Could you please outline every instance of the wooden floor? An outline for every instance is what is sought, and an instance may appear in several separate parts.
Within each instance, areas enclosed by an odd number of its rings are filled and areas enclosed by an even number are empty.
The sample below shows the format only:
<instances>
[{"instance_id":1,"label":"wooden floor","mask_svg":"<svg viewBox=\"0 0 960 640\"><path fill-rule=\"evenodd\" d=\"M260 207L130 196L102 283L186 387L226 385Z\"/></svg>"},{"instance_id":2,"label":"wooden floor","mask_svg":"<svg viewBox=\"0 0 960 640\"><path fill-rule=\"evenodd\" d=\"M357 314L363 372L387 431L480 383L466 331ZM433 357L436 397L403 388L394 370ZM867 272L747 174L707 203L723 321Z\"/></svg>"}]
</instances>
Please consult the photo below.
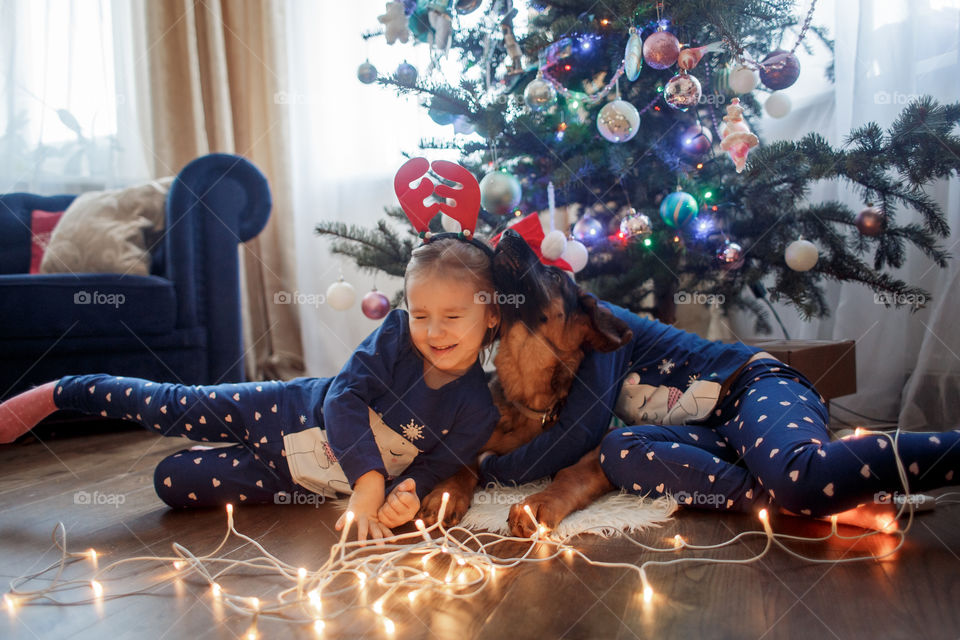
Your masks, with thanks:
<instances>
[{"instance_id":1,"label":"wooden floor","mask_svg":"<svg viewBox=\"0 0 960 640\"><path fill-rule=\"evenodd\" d=\"M684 565L651 569L649 576L656 592L652 602L644 604L635 572L597 567L564 559L502 571L493 587L470 600L435 599L388 612L397 624L396 638L686 638L960 638L960 508L948 506L918 516L903 548L889 559L840 565L807 563L776 550L752 565ZM167 440L136 430L0 445L0 572L4 589L11 578L46 566L58 558L50 536L58 520L65 523L71 550L95 548L104 554L101 565L119 558L146 555L169 555L174 540L199 553L217 546L226 528L222 510L169 511L152 489L152 469L161 457L184 446L183 440ZM79 606L36 605L3 611L0 637L21 639L234 638L244 635L251 623L218 606L199 578L170 581L168 570L133 568L107 584L108 593L145 588L148 593ZM236 510L236 527L294 566L318 567L338 537L332 530L337 513L332 504L318 506L248 506ZM686 511L668 525L637 536L644 542L660 545L677 533L698 544L718 543L741 531L761 529L752 517ZM575 545L592 559L636 563L653 557L623 540L585 537ZM359 615L330 625L324 635L333 638L387 637L372 616ZM855 548L837 540L804 548L818 557L848 557L889 547L891 539L877 536ZM314 638L313 629L260 621L260 638ZM829 527L809 520L775 518L774 529L809 536L825 534ZM762 537L750 543L710 553L712 557L744 557L762 549ZM229 548L232 557L249 556L250 546L233 539ZM85 560L69 570L69 577L89 576ZM74 497L87 491L91 505Z\"/></svg>"}]
</instances>

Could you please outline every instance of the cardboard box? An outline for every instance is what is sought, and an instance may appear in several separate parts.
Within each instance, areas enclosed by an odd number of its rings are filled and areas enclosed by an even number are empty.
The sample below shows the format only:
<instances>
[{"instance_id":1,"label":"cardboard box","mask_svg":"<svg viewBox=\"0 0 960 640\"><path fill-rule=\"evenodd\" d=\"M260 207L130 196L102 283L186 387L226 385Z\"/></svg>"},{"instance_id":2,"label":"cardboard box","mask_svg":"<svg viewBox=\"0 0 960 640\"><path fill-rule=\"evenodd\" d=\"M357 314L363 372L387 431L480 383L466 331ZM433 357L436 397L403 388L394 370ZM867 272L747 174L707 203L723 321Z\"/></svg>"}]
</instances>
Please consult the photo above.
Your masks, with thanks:
<instances>
[{"instance_id":1,"label":"cardboard box","mask_svg":"<svg viewBox=\"0 0 960 640\"><path fill-rule=\"evenodd\" d=\"M752 340L745 343L761 348L783 362L797 369L807 377L826 400L855 393L857 389L856 380L855 340L838 341L822 340Z\"/></svg>"}]
</instances>

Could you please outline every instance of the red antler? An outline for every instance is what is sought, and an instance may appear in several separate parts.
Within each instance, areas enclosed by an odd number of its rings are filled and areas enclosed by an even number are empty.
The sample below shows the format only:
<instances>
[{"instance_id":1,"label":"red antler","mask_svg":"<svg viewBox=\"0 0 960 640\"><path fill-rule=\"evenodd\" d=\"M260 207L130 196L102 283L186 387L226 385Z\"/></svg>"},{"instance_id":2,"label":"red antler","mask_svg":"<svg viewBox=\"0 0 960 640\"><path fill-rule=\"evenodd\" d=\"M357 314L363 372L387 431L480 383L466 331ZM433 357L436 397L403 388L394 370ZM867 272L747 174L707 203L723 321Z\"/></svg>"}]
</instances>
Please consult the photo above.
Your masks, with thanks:
<instances>
[{"instance_id":1,"label":"red antler","mask_svg":"<svg viewBox=\"0 0 960 640\"><path fill-rule=\"evenodd\" d=\"M429 178L422 179L415 187L411 187L411 182L426 175L428 169L432 166L425 158L412 158L399 169L394 180L395 191L401 206L415 228L419 232L427 231L430 220L440 211L460 222L462 229L472 233L475 229L480 203L480 189L476 178L465 168L453 162L438 160L432 163L433 170L442 178L459 183L461 187L455 188L442 183L436 187ZM424 204L424 200L435 193L440 200L429 205Z\"/></svg>"}]
</instances>

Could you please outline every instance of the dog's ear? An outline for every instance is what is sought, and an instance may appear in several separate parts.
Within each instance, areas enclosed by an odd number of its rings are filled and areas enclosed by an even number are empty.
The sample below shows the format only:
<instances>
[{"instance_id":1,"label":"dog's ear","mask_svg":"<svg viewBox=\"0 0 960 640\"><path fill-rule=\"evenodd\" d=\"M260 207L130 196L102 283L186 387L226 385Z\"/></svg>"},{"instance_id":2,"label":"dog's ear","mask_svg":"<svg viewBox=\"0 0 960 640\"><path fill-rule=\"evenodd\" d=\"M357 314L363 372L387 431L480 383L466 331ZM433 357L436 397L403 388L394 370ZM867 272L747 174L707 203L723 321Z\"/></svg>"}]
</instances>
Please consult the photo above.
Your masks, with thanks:
<instances>
[{"instance_id":1,"label":"dog's ear","mask_svg":"<svg viewBox=\"0 0 960 640\"><path fill-rule=\"evenodd\" d=\"M618 318L608 309L598 304L598 299L591 294L581 292L579 296L579 306L589 320L590 326L586 335L586 342L599 351L604 352L615 351L632 340L633 335L632 331L626 323Z\"/></svg>"}]
</instances>

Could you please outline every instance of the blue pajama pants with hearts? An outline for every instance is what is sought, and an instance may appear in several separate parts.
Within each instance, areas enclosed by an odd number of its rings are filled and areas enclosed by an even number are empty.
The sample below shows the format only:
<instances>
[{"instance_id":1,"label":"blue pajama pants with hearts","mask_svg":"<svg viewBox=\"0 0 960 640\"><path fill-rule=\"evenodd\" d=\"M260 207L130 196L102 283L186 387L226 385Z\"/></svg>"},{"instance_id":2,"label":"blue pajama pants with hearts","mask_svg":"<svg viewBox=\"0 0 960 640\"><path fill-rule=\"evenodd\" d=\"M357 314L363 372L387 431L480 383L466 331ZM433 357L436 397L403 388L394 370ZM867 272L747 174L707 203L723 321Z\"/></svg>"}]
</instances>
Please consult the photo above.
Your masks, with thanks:
<instances>
[{"instance_id":1,"label":"blue pajama pants with hearts","mask_svg":"<svg viewBox=\"0 0 960 640\"><path fill-rule=\"evenodd\" d=\"M165 436L181 437L204 443L233 443L232 445L200 450L185 449L163 459L155 469L154 482L157 495L171 507L221 506L227 503L292 503L302 494L316 495L293 482L285 458L282 436L319 425L313 408L321 405L331 378L298 378L287 382L270 381L204 386L191 386L99 374L63 377L53 391L57 407L111 418L135 421L149 430Z\"/></svg>"},{"instance_id":2,"label":"blue pajama pants with hearts","mask_svg":"<svg viewBox=\"0 0 960 640\"><path fill-rule=\"evenodd\" d=\"M798 371L773 359L752 362L739 374L711 416L701 424L676 426L640 425L610 431L601 443L601 466L612 484L635 494L657 496L672 494L681 505L718 510L753 511L768 505L777 505L795 513L817 516L831 515L874 500L877 493L904 491L895 461L893 442L883 436L865 435L832 441L826 426L830 419L823 400L812 384ZM912 494L960 482L960 430L940 433L901 432L897 446Z\"/></svg>"}]
</instances>

